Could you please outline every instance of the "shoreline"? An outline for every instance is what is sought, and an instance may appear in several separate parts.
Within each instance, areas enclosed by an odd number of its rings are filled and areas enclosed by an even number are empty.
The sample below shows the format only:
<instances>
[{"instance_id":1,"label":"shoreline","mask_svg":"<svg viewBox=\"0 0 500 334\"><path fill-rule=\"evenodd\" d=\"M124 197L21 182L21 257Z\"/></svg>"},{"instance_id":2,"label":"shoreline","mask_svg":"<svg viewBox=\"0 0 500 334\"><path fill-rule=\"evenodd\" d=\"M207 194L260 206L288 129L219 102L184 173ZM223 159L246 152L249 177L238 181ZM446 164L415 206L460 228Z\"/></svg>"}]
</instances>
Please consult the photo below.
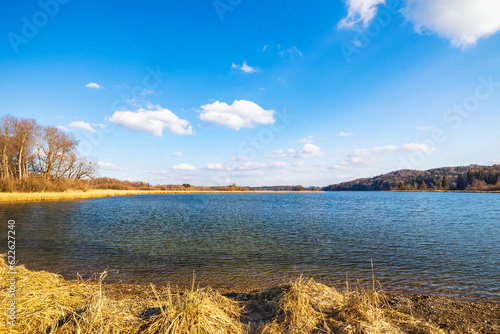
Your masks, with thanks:
<instances>
[{"instance_id":1,"label":"shoreline","mask_svg":"<svg viewBox=\"0 0 500 334\"><path fill-rule=\"evenodd\" d=\"M49 192L41 192L25 193L15 192L11 193L5 192L0 193L0 203L30 202L53 201L94 198L133 195L162 194L173 194L220 193L320 193L324 191L239 191L197 190L177 191L179 190L90 190L86 191Z\"/></svg>"},{"instance_id":2,"label":"shoreline","mask_svg":"<svg viewBox=\"0 0 500 334\"><path fill-rule=\"evenodd\" d=\"M378 285L377 291L380 291L387 295L395 296L418 297L433 299L439 299L469 303L478 303L498 305L500 308L500 298L495 298L480 294L474 295L462 295L458 294L454 295L430 290L425 291L413 290L406 287L401 287L393 289L376 284ZM159 282L137 283L106 281L102 281L103 288L107 291L122 294L138 295L151 289L151 284L157 288L164 288L169 287L175 292L181 292L192 287L194 283L177 284L165 282ZM285 279L278 283L267 285L250 284L246 286L240 285L217 285L200 283L195 281L194 286L199 289L209 289L220 292L223 295L259 293L263 291L278 289L288 285L289 283L298 279L303 276L299 275ZM325 282L312 278L315 282L340 291L345 291L345 283L332 284L331 282ZM359 289L371 289L373 283L365 282L356 284ZM64 279L71 283L77 283L79 279L73 278ZM97 284L98 280L90 281ZM305 278L310 279L310 277Z\"/></svg>"},{"instance_id":3,"label":"shoreline","mask_svg":"<svg viewBox=\"0 0 500 334\"><path fill-rule=\"evenodd\" d=\"M133 195L164 194L190 194L231 193L236 193L240 194L249 193L315 193L338 192L346 192L344 191L302 191L258 190L241 191L239 190L231 191L209 190L106 190L92 189L94 190L82 191L48 192L0 192L0 204L6 203L27 202L57 201L64 200L87 199L92 198L111 197ZM433 190L429 191L411 190L388 190L388 192L397 192L446 193L500 193L500 191L455 191Z\"/></svg>"},{"instance_id":4,"label":"shoreline","mask_svg":"<svg viewBox=\"0 0 500 334\"><path fill-rule=\"evenodd\" d=\"M264 283L258 283L254 281L248 281L245 283L214 283L199 281L195 276L195 281L173 282L166 280L138 281L132 281L112 279L108 276L101 281L103 286L111 291L129 290L138 292L149 290L151 285L164 288L169 286L175 291L179 292L194 286L201 289L208 288L219 292L223 294L243 294L278 288L286 285L302 276L313 279L318 283L341 291L345 289L346 282L329 279L322 279L298 273ZM491 303L500 305L500 294L494 295L485 293L475 292L454 293L450 290L431 289L421 286L417 287L409 285L397 286L384 285L378 281L375 276L376 287L387 294L394 295L417 296L426 296L432 298L441 298L468 302ZM97 278L98 272L91 275L66 275L59 272L55 272L49 271L54 274L59 275L66 281L70 283L75 283L79 280L84 280L94 283L98 282ZM364 279L351 280L349 284L364 288L372 286L372 278L368 277ZM36 271L39 269L28 269Z\"/></svg>"},{"instance_id":5,"label":"shoreline","mask_svg":"<svg viewBox=\"0 0 500 334\"><path fill-rule=\"evenodd\" d=\"M400 317L408 316L414 318L411 320L419 324L426 323L437 328L433 331L430 327L427 332L416 329L402 332L415 334L426 333L430 334L444 333L486 333L491 334L500 332L500 302L490 301L472 300L424 293L396 292L386 292L378 289L376 293L382 301L381 308L388 312L395 312ZM207 286L194 289L212 289L223 296L241 303L247 310L239 320L245 324L251 323L251 327L256 328L269 321L275 317L275 312L265 312L269 307L268 303L278 303L294 284L302 279L301 277L282 284L264 288L246 288L242 287L228 288L214 288ZM153 293L152 284L122 283L102 283L103 290L112 298L125 299L132 298L142 298L146 295ZM168 284L153 285L155 290L164 291L171 288ZM182 294L190 288L174 287L171 291ZM363 294L372 292L356 286L356 293ZM326 285L327 289L332 289L342 294L345 293L345 289L339 289Z\"/></svg>"},{"instance_id":6,"label":"shoreline","mask_svg":"<svg viewBox=\"0 0 500 334\"><path fill-rule=\"evenodd\" d=\"M173 287L167 284L105 283L106 273L92 279L65 279L60 275L44 271L32 271L21 265L15 268L17 273L16 302L16 327L19 333L43 332L54 333L80 332L85 333L101 332L126 333L164 333L166 328L177 328L169 333L185 333L189 332L212 333L263 334L336 332L345 333L404 333L413 334L482 333L491 334L500 332L500 302L481 302L429 295L386 292L371 286L347 286L343 289L337 289L301 276L275 286L250 290L240 289L225 291L209 287L198 287L195 282L191 287ZM9 268L2 257L0 261L0 276L4 282L9 273ZM8 301L8 289L1 289L0 299ZM1 308L0 313L6 316L7 308Z\"/></svg>"}]
</instances>

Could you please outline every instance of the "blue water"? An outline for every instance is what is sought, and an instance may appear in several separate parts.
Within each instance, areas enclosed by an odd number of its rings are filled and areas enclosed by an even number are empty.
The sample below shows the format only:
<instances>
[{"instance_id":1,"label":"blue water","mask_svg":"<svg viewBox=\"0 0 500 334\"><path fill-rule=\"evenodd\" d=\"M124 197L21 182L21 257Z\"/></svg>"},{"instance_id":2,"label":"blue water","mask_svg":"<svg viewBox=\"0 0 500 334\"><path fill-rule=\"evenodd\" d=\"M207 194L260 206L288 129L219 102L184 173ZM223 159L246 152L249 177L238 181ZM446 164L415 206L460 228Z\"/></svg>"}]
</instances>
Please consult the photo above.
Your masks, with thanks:
<instances>
[{"instance_id":1,"label":"blue water","mask_svg":"<svg viewBox=\"0 0 500 334\"><path fill-rule=\"evenodd\" d=\"M323 193L231 194L175 194L141 195L54 202L0 204L1 226L6 236L8 218L16 220L17 260L31 269L44 269L74 278L77 272L85 276L108 269L109 279L117 281L186 284L192 281L194 272L198 283L226 287L261 287L282 283L284 279L302 274L334 284L344 284L347 273L351 280L370 278L372 273L370 259L373 259L375 276L385 289L500 300L500 194L444 193L344 192ZM8 249L4 237L0 244L3 254Z\"/></svg>"}]
</instances>

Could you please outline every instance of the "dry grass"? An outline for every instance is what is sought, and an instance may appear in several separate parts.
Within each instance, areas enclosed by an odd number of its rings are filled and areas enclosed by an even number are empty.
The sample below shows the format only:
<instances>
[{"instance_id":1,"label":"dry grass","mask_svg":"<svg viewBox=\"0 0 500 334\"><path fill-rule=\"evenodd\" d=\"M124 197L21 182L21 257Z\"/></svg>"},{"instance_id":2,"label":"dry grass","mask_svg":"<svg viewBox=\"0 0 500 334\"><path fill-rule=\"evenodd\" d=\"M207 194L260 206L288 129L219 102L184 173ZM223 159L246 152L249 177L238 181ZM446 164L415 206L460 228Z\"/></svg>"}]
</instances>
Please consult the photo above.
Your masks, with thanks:
<instances>
[{"instance_id":1,"label":"dry grass","mask_svg":"<svg viewBox=\"0 0 500 334\"><path fill-rule=\"evenodd\" d=\"M195 334L214 333L245 333L243 324L238 321L243 308L236 302L225 297L210 289L192 289L174 294L170 288L160 294L155 292L155 297L141 296L143 298L111 299L104 295L102 284L103 274L97 283L80 280L76 282L65 281L61 276L43 271L31 271L19 265L16 269L17 275L17 288L16 333L27 333L65 334L74 333L130 333L145 334L168 333L172 334L191 333ZM0 270L1 283L0 300L4 306L11 302L8 296L7 276L9 269L1 257ZM3 320L0 332L7 333L12 328ZM2 319L7 319L7 308L1 308L0 315Z\"/></svg>"},{"instance_id":2,"label":"dry grass","mask_svg":"<svg viewBox=\"0 0 500 334\"><path fill-rule=\"evenodd\" d=\"M260 334L296 334L319 333L374 334L424 333L431 334L441 334L445 332L429 323L420 321L408 315L391 310L384 302L385 298L383 294L372 289L363 289L359 287L352 292L348 287L343 291L318 283L313 280L300 277L294 281L290 282L275 308L275 316L273 321L263 325L256 331Z\"/></svg>"},{"instance_id":3,"label":"dry grass","mask_svg":"<svg viewBox=\"0 0 500 334\"><path fill-rule=\"evenodd\" d=\"M102 281L104 273L98 281L65 281L61 276L43 271L31 271L22 266L17 266L17 312L16 327L17 333L67 334L72 333L132 333L136 334L177 333L205 334L218 333L239 334L255 332L260 334L355 333L371 334L380 333L396 334L401 333L438 334L446 333L431 324L390 308L385 301L385 296L372 288L352 290L348 287L342 291L301 277L287 284L281 292L268 298L265 292L257 293L262 303L273 309L272 316L257 329L246 326L241 322L242 315L249 312L244 302L237 302L209 288L193 288L175 292L169 287L158 293L153 285L149 294L110 298L104 293ZM9 303L7 280L8 269L2 256L0 260L0 299L3 306ZM7 308L1 307L0 314L3 320L7 318ZM1 333L10 332L4 320L0 328Z\"/></svg>"},{"instance_id":4,"label":"dry grass","mask_svg":"<svg viewBox=\"0 0 500 334\"><path fill-rule=\"evenodd\" d=\"M178 333L209 334L213 333L228 334L241 334L245 333L243 324L238 321L241 314L242 308L238 303L223 296L209 288L195 289L188 290L181 294L173 294L169 286L163 298L155 292L159 312L148 319L139 332L140 334L161 333L171 334Z\"/></svg>"},{"instance_id":5,"label":"dry grass","mask_svg":"<svg viewBox=\"0 0 500 334\"><path fill-rule=\"evenodd\" d=\"M178 193L299 193L296 191L234 191L200 190L185 190L181 191L169 190L164 191L154 190L101 190L93 189L95 190L81 191L51 192L43 192L23 193L19 192L7 193L0 193L0 203L15 202L25 202L48 201L79 199L102 197L109 197L126 195L147 194ZM314 193L310 191L304 191L307 193Z\"/></svg>"},{"instance_id":6,"label":"dry grass","mask_svg":"<svg viewBox=\"0 0 500 334\"><path fill-rule=\"evenodd\" d=\"M16 314L18 321L16 321L16 327L19 333L32 333L41 332L41 329L51 331L57 327L60 320L72 314L77 310L81 309L92 292L88 285L84 284L83 282L71 283L65 281L58 275L42 271L32 271L28 270L23 266L16 266ZM7 291L8 287L7 279L9 270L2 256L0 259L1 264L0 273L0 295L1 305L8 305L10 302ZM0 313L2 319L7 319L7 309L2 306ZM6 322L2 320L2 325L6 327Z\"/></svg>"},{"instance_id":7,"label":"dry grass","mask_svg":"<svg viewBox=\"0 0 500 334\"><path fill-rule=\"evenodd\" d=\"M90 281L85 283L92 293L87 295L85 303L80 309L74 309L70 315L60 320L58 326L52 329L47 333L59 334L82 333L135 333L137 328L141 325L141 320L136 314L144 307L141 302L130 299L116 300L107 298L104 294L102 288L102 281L107 273L103 273L100 278L97 284L92 284Z\"/></svg>"},{"instance_id":8,"label":"dry grass","mask_svg":"<svg viewBox=\"0 0 500 334\"><path fill-rule=\"evenodd\" d=\"M56 192L45 192L23 193L16 192L12 193L0 193L0 202L18 202L27 201L31 202L36 201L52 201L59 200L80 199L100 197L108 197L125 195L144 194L167 193L173 193L176 191L152 191L130 190L89 190L87 191L78 191Z\"/></svg>"}]
</instances>

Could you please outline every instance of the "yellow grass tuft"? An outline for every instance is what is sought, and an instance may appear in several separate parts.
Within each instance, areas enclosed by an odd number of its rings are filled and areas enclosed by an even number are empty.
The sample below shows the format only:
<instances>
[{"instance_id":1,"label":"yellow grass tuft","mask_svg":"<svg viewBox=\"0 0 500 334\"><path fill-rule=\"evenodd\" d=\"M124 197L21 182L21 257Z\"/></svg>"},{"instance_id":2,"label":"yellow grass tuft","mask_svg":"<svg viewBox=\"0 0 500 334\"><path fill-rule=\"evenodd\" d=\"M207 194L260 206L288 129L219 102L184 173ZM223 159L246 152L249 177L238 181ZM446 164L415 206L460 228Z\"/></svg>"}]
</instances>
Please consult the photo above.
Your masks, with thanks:
<instances>
[{"instance_id":1,"label":"yellow grass tuft","mask_svg":"<svg viewBox=\"0 0 500 334\"><path fill-rule=\"evenodd\" d=\"M44 333L48 334L93 333L111 334L118 333L156 334L163 333L176 334L187 333L200 334L219 333L236 334L245 333L244 326L239 320L242 309L238 302L231 300L208 288L187 290L181 293L173 293L170 287L162 294L155 293L155 298L148 297L142 298L117 300L106 297L103 291L102 282L105 272L97 283L86 281L71 282L63 280L61 276L43 271L31 271L22 266L17 266L17 293L16 297L17 307L16 324L15 328L17 333ZM2 256L0 262L1 289L0 298L4 306L9 303L6 281L9 269ZM4 320L0 332L7 333L11 327ZM1 308L0 315L2 319L7 319L7 308Z\"/></svg>"},{"instance_id":2,"label":"yellow grass tuft","mask_svg":"<svg viewBox=\"0 0 500 334\"><path fill-rule=\"evenodd\" d=\"M57 327L60 321L83 307L87 298L92 292L88 285L82 282L72 283L67 282L59 275L42 271L30 271L22 265L15 268L16 276L16 328L19 333L33 333L46 331L50 332ZM10 278L9 269L2 256L0 262L0 298L2 306L10 304L10 299L8 293L8 283L7 278ZM0 318L7 319L8 311L6 307L0 308ZM5 319L1 325L7 326Z\"/></svg>"},{"instance_id":3,"label":"yellow grass tuft","mask_svg":"<svg viewBox=\"0 0 500 334\"><path fill-rule=\"evenodd\" d=\"M106 272L100 276L98 284L88 284L92 290L92 294L88 296L84 307L80 310L75 310L51 333L56 334L85 333L134 333L137 327L141 325L141 319L135 315L142 307L142 304L130 299L121 300L119 301L107 298L104 294L102 288L102 280L106 277Z\"/></svg>"},{"instance_id":4,"label":"yellow grass tuft","mask_svg":"<svg viewBox=\"0 0 500 334\"><path fill-rule=\"evenodd\" d=\"M143 294L127 298L121 297L110 298L105 295L102 282L106 273L102 275L97 283L93 281L66 281L59 275L41 271L31 271L22 266L16 266L17 278L16 295L17 315L15 333L78 334L94 333L109 334L121 333L144 334L179 334L183 333L198 334L237 334L252 333L256 327L244 326L241 320L243 313L249 312L242 304L209 288L188 289L175 293L169 285L158 294L152 285L152 294ZM374 288L350 290L349 286L343 291L318 283L313 280L300 277L286 285L278 294L257 293L257 298L268 307L274 307L274 316L258 327L255 332L262 334L293 334L324 333L369 334L395 334L402 333L441 334L445 332L431 324L395 310L388 306L385 295ZM9 304L8 287L9 268L1 256L0 261L0 300L3 306ZM0 326L0 333L8 333L10 328L4 320ZM1 319L7 319L7 307L1 307L0 314Z\"/></svg>"},{"instance_id":5,"label":"yellow grass tuft","mask_svg":"<svg viewBox=\"0 0 500 334\"><path fill-rule=\"evenodd\" d=\"M322 311L323 307L331 302L336 303L338 296L331 292L335 291L317 283L311 279L307 280L301 277L290 283L288 289L283 295L279 301L275 320L268 324L263 325L259 332L263 334L286 333L293 334L310 333L317 329L320 324L324 322L325 316Z\"/></svg>"},{"instance_id":6,"label":"yellow grass tuft","mask_svg":"<svg viewBox=\"0 0 500 334\"><path fill-rule=\"evenodd\" d=\"M162 333L169 334L182 333L205 334L217 333L224 334L241 334L245 333L244 326L239 320L241 314L242 308L238 303L223 296L209 288L195 289L187 290L180 294L173 294L169 286L166 293L163 297L156 294L159 313L151 317L140 332L141 334Z\"/></svg>"},{"instance_id":7,"label":"yellow grass tuft","mask_svg":"<svg viewBox=\"0 0 500 334\"><path fill-rule=\"evenodd\" d=\"M411 333L444 334L445 332L431 324L419 321L411 317L386 308L384 303L385 297L382 293L372 290L364 290L358 287L355 291L350 291L348 287L342 293L334 288L316 282L312 279L305 279L301 277L290 283L278 302L275 313L275 318L269 323L262 325L257 332L261 334L293 334L324 333L369 334L392 334L407 333L402 328L409 329Z\"/></svg>"}]
</instances>

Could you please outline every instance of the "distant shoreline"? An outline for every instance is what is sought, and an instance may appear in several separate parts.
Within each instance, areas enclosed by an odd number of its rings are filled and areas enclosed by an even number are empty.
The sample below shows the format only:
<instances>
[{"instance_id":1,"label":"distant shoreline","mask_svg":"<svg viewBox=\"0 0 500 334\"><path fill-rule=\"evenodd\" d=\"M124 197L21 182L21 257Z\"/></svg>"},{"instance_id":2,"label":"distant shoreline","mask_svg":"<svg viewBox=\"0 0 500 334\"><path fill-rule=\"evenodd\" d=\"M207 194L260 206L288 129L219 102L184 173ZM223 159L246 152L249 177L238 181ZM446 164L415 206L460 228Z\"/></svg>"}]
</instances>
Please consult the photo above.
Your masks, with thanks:
<instances>
[{"instance_id":1,"label":"distant shoreline","mask_svg":"<svg viewBox=\"0 0 500 334\"><path fill-rule=\"evenodd\" d=\"M110 197L130 195L151 194L179 194L202 193L319 193L325 191L269 191L265 190L253 191L238 191L198 190L185 190L181 191L173 190L89 190L87 191L50 192L41 192L23 193L17 192L7 193L9 192L0 193L0 203L29 202L52 201L64 200L81 199L105 197Z\"/></svg>"},{"instance_id":2,"label":"distant shoreline","mask_svg":"<svg viewBox=\"0 0 500 334\"><path fill-rule=\"evenodd\" d=\"M306 191L254 190L242 191L196 190L89 190L87 191L48 192L34 192L30 193L12 192L4 192L0 193L0 204L4 203L27 202L56 201L63 200L86 199L92 198L109 197L132 195L153 194L181 194L210 193L314 193L337 192L360 192L354 190ZM500 191L448 190L449 191L439 190L385 190L365 192L423 192L430 193L435 192L446 193L500 193Z\"/></svg>"},{"instance_id":3,"label":"distant shoreline","mask_svg":"<svg viewBox=\"0 0 500 334\"><path fill-rule=\"evenodd\" d=\"M434 190L430 189L432 190L326 190L322 192L395 192L424 193L478 193L500 193L500 191L498 190L490 190L492 191L486 190Z\"/></svg>"}]
</instances>

